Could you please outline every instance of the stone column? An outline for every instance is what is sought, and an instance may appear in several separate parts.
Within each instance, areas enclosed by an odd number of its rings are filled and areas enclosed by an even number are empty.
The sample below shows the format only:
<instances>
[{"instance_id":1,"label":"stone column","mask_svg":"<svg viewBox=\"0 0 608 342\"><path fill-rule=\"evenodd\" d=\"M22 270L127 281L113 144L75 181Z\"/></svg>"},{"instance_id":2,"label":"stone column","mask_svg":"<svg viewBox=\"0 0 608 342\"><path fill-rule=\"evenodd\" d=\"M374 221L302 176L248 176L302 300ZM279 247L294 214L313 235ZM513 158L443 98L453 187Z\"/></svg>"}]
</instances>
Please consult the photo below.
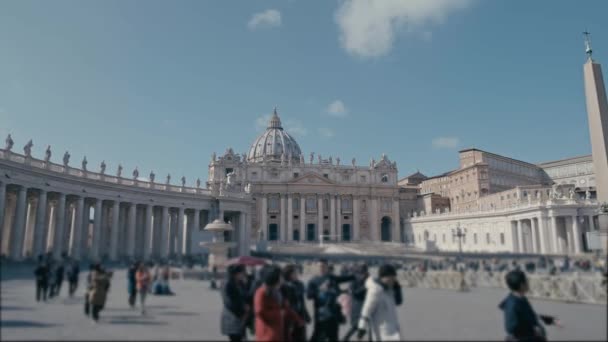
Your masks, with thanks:
<instances>
[{"instance_id":1,"label":"stone column","mask_svg":"<svg viewBox=\"0 0 608 342\"><path fill-rule=\"evenodd\" d=\"M336 199L336 225L337 231L336 233L339 238L338 241L343 241L342 230L342 217L341 198L339 195ZM352 235L352 231L351 234ZM352 236L351 237L352 240Z\"/></svg>"},{"instance_id":2,"label":"stone column","mask_svg":"<svg viewBox=\"0 0 608 342\"><path fill-rule=\"evenodd\" d=\"M546 242L545 229L545 225L544 221L542 217L536 217L539 234L540 246L540 251L538 251L542 254L544 254L548 253L547 243Z\"/></svg>"},{"instance_id":3,"label":"stone column","mask_svg":"<svg viewBox=\"0 0 608 342\"><path fill-rule=\"evenodd\" d=\"M280 237L279 241L288 241L287 239L286 208L286 195L280 195L280 223L279 227Z\"/></svg>"},{"instance_id":4,"label":"stone column","mask_svg":"<svg viewBox=\"0 0 608 342\"><path fill-rule=\"evenodd\" d=\"M4 217L6 202L6 184L2 182L0 182L0 226L4 228ZM0 235L1 237L3 233L3 229L0 229Z\"/></svg>"},{"instance_id":5,"label":"stone column","mask_svg":"<svg viewBox=\"0 0 608 342\"><path fill-rule=\"evenodd\" d=\"M371 211L369 216L370 218L371 241L380 241L381 239L379 232L378 211L378 198L376 197L372 197L371 202L370 211Z\"/></svg>"},{"instance_id":6,"label":"stone column","mask_svg":"<svg viewBox=\"0 0 608 342\"><path fill-rule=\"evenodd\" d=\"M292 241L293 239L293 194L288 194L287 203L287 228L286 232L285 241Z\"/></svg>"},{"instance_id":7,"label":"stone column","mask_svg":"<svg viewBox=\"0 0 608 342\"><path fill-rule=\"evenodd\" d=\"M238 232L239 232L238 237L237 246L238 256L248 255L247 251L249 248L248 244L247 246L246 235L246 213L241 211L238 220L239 227Z\"/></svg>"},{"instance_id":8,"label":"stone column","mask_svg":"<svg viewBox=\"0 0 608 342\"><path fill-rule=\"evenodd\" d=\"M353 240L357 242L360 238L360 223L359 204L359 200L357 196L353 196Z\"/></svg>"},{"instance_id":9,"label":"stone column","mask_svg":"<svg viewBox=\"0 0 608 342\"><path fill-rule=\"evenodd\" d=\"M169 244L169 208L165 206L166 207L162 207L162 222L160 242L160 254L161 258L165 258L168 256L169 248L168 250Z\"/></svg>"},{"instance_id":10,"label":"stone column","mask_svg":"<svg viewBox=\"0 0 608 342\"><path fill-rule=\"evenodd\" d=\"M524 253L526 252L525 248L525 244L523 238L523 233L522 220L517 220L517 228L518 248L519 253Z\"/></svg>"},{"instance_id":11,"label":"stone column","mask_svg":"<svg viewBox=\"0 0 608 342\"><path fill-rule=\"evenodd\" d=\"M315 239L315 240L319 238L319 235L323 234L323 224L324 220L323 215L323 196L319 194L318 201L318 222L317 233Z\"/></svg>"},{"instance_id":12,"label":"stone column","mask_svg":"<svg viewBox=\"0 0 608 342\"><path fill-rule=\"evenodd\" d=\"M333 235L329 240L336 239L337 235L336 224L336 196L332 194L331 196L330 194L330 216L329 214L330 222L330 234Z\"/></svg>"},{"instance_id":13,"label":"stone column","mask_svg":"<svg viewBox=\"0 0 608 342\"><path fill-rule=\"evenodd\" d=\"M588 216L589 223L589 227L590 231L594 231L595 230L595 226L594 217L595 216L592 215ZM2 222L1 219L0 222Z\"/></svg>"},{"instance_id":14,"label":"stone column","mask_svg":"<svg viewBox=\"0 0 608 342\"><path fill-rule=\"evenodd\" d=\"M102 220L102 199L95 199L94 215L93 232L93 236L91 246L91 259L98 261L100 258L100 253L101 247L100 245L101 241L100 236L101 238Z\"/></svg>"},{"instance_id":15,"label":"stone column","mask_svg":"<svg viewBox=\"0 0 608 342\"><path fill-rule=\"evenodd\" d=\"M582 252L581 239L581 235L582 235L578 218L575 214L571 218L573 222L572 227L573 240L572 241L574 245L574 250L573 250L575 254L579 254Z\"/></svg>"},{"instance_id":16,"label":"stone column","mask_svg":"<svg viewBox=\"0 0 608 342\"><path fill-rule=\"evenodd\" d=\"M11 243L9 247L11 251L11 257L16 260L21 260L23 257L23 250L25 234L26 211L27 205L27 188L22 186L18 190L15 214L15 218L13 228L13 232L11 235Z\"/></svg>"},{"instance_id":17,"label":"stone column","mask_svg":"<svg viewBox=\"0 0 608 342\"><path fill-rule=\"evenodd\" d=\"M185 208L182 207L178 208L177 219L177 246L176 251L175 251L178 257L184 255L185 248L184 247L186 233L185 235L184 220L184 209Z\"/></svg>"},{"instance_id":18,"label":"stone column","mask_svg":"<svg viewBox=\"0 0 608 342\"><path fill-rule=\"evenodd\" d=\"M54 239L53 254L55 258L60 258L65 246L65 229L66 225L65 220L66 207L65 209L66 201L66 197L64 193L59 193L57 205L57 220Z\"/></svg>"},{"instance_id":19,"label":"stone column","mask_svg":"<svg viewBox=\"0 0 608 342\"><path fill-rule=\"evenodd\" d=\"M530 252L533 253L538 253L537 248L537 241L536 230L534 222L534 219L530 219L530 228L532 240L532 247Z\"/></svg>"},{"instance_id":20,"label":"stone column","mask_svg":"<svg viewBox=\"0 0 608 342\"><path fill-rule=\"evenodd\" d=\"M559 242L557 227L557 217L555 216L551 216L551 229L553 240L553 251L555 254L559 254L561 250Z\"/></svg>"},{"instance_id":21,"label":"stone column","mask_svg":"<svg viewBox=\"0 0 608 342\"><path fill-rule=\"evenodd\" d=\"M147 204L145 212L145 219L144 234L143 241L144 239L143 248L143 253L144 259L149 259L151 255L153 243L152 235L153 233L152 221L153 217L153 207L151 204Z\"/></svg>"},{"instance_id":22,"label":"stone column","mask_svg":"<svg viewBox=\"0 0 608 342\"><path fill-rule=\"evenodd\" d=\"M35 224L34 235L33 256L36 257L40 254L45 253L44 239L47 228L46 220L47 212L47 192L44 190L40 190L36 212L36 222ZM0 210L4 209L0 206ZM0 224L2 221L0 218ZM0 186L3 188L5 186ZM0 191L2 191L1 187Z\"/></svg>"},{"instance_id":23,"label":"stone column","mask_svg":"<svg viewBox=\"0 0 608 342\"><path fill-rule=\"evenodd\" d=\"M120 219L119 221L120 213L120 203L118 200L114 200L112 207L112 222L110 240L110 251L109 255L111 260L114 261L118 260L119 239L120 227Z\"/></svg>"},{"instance_id":24,"label":"stone column","mask_svg":"<svg viewBox=\"0 0 608 342\"><path fill-rule=\"evenodd\" d=\"M398 199L393 199L392 204L392 219L393 223L392 236L392 241L395 242L401 242L400 233L401 232L400 225L399 203ZM439 240L443 243L442 239Z\"/></svg>"},{"instance_id":25,"label":"stone column","mask_svg":"<svg viewBox=\"0 0 608 342\"><path fill-rule=\"evenodd\" d=\"M300 241L306 241L306 197L302 195L300 197L300 230L299 235Z\"/></svg>"},{"instance_id":26,"label":"stone column","mask_svg":"<svg viewBox=\"0 0 608 342\"><path fill-rule=\"evenodd\" d=\"M264 240L268 240L268 225L267 221L268 217L268 207L267 198L265 194L263 194L262 201L262 208L259 223L260 221L260 229L261 233L264 238Z\"/></svg>"},{"instance_id":27,"label":"stone column","mask_svg":"<svg viewBox=\"0 0 608 342\"><path fill-rule=\"evenodd\" d=\"M135 250L136 228L136 221L137 205L134 203L130 203L128 215L127 232L127 248L126 255L130 258L135 258Z\"/></svg>"},{"instance_id":28,"label":"stone column","mask_svg":"<svg viewBox=\"0 0 608 342\"><path fill-rule=\"evenodd\" d=\"M72 258L79 260L81 257L81 244L83 232L83 221L84 201L84 197L78 197L76 201L73 224L73 234L71 238L70 246L71 250L70 253Z\"/></svg>"},{"instance_id":29,"label":"stone column","mask_svg":"<svg viewBox=\"0 0 608 342\"><path fill-rule=\"evenodd\" d=\"M192 225L190 229L190 237L194 236L194 233L199 231L200 229L200 210L198 209L194 209L193 216L193 221ZM200 241L194 241L190 238L190 250L198 248L198 243L200 243Z\"/></svg>"}]
</instances>

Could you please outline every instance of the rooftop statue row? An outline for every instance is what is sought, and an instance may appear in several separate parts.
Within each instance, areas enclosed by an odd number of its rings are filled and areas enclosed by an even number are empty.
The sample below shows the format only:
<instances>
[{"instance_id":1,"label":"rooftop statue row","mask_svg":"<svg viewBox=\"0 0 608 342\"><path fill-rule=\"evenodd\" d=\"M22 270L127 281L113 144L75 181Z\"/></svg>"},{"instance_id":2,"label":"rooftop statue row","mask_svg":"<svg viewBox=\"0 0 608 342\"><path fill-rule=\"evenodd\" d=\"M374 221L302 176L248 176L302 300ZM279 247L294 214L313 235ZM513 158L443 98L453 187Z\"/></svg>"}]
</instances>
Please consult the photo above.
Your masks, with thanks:
<instances>
[{"instance_id":1,"label":"rooftop statue row","mask_svg":"<svg viewBox=\"0 0 608 342\"><path fill-rule=\"evenodd\" d=\"M23 148L25 158L32 158L31 152L34 145L32 140L30 139ZM11 152L14 145L14 141L9 133L5 141L5 151ZM51 162L52 151L50 145L48 145L45 151L44 163L48 166ZM67 150L63 156L63 167L67 170L71 156ZM99 174L101 175L105 175L107 166L104 160L100 163ZM88 162L85 155L81 163L81 171L88 172L87 166ZM139 180L139 171L136 166L132 173L133 180ZM123 168L121 164L119 164L116 173L116 177L122 178L122 174ZM155 183L155 175L153 171L150 171L148 183ZM171 176L169 173L166 178L165 184L170 186ZM186 187L186 179L183 175L181 179L181 186ZM196 180L196 188L200 188L201 182L200 178Z\"/></svg>"}]
</instances>

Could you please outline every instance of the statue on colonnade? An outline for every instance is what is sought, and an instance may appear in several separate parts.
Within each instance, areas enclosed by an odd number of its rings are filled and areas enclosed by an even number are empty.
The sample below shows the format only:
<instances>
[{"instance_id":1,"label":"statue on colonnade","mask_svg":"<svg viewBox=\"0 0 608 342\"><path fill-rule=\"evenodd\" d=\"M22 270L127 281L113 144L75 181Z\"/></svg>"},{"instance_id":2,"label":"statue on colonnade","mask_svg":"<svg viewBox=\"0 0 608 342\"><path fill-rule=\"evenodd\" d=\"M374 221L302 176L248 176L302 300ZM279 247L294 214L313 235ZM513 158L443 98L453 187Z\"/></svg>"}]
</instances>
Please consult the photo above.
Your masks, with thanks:
<instances>
[{"instance_id":1,"label":"statue on colonnade","mask_svg":"<svg viewBox=\"0 0 608 342\"><path fill-rule=\"evenodd\" d=\"M31 138L24 147L24 153L27 158L31 157L31 150L33 146L33 142Z\"/></svg>"},{"instance_id":2,"label":"statue on colonnade","mask_svg":"<svg viewBox=\"0 0 608 342\"><path fill-rule=\"evenodd\" d=\"M86 157L85 155L82 161L82 169L83 171L87 171L87 166L88 162L86 158Z\"/></svg>"},{"instance_id":3,"label":"statue on colonnade","mask_svg":"<svg viewBox=\"0 0 608 342\"><path fill-rule=\"evenodd\" d=\"M105 174L106 167L105 160L102 160L101 164L100 165L100 172L102 175Z\"/></svg>"},{"instance_id":4,"label":"statue on colonnade","mask_svg":"<svg viewBox=\"0 0 608 342\"><path fill-rule=\"evenodd\" d=\"M121 164L119 163L117 170L117 177L121 177L123 168Z\"/></svg>"},{"instance_id":5,"label":"statue on colonnade","mask_svg":"<svg viewBox=\"0 0 608 342\"><path fill-rule=\"evenodd\" d=\"M69 163L70 155L68 151L67 150L64 154L63 159L63 164L66 168L67 167Z\"/></svg>"},{"instance_id":6,"label":"statue on colonnade","mask_svg":"<svg viewBox=\"0 0 608 342\"><path fill-rule=\"evenodd\" d=\"M5 148L7 151L11 151L14 144L14 142L10 134L9 133L5 141Z\"/></svg>"},{"instance_id":7,"label":"statue on colonnade","mask_svg":"<svg viewBox=\"0 0 608 342\"><path fill-rule=\"evenodd\" d=\"M52 146L48 145L46 150L45 153L45 159L44 159L46 163L49 163L50 162L51 154L52 154L51 151L51 147Z\"/></svg>"}]
</instances>

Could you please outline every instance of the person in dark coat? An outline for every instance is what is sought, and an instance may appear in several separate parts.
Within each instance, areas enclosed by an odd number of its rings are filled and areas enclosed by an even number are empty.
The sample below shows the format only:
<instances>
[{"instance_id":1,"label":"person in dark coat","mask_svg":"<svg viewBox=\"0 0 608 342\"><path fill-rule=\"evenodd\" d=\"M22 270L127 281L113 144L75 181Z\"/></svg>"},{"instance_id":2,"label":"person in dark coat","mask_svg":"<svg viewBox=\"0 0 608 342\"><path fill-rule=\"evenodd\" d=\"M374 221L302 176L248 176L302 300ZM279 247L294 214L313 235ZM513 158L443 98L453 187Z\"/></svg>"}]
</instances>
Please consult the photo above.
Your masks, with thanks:
<instances>
[{"instance_id":1,"label":"person in dark coat","mask_svg":"<svg viewBox=\"0 0 608 342\"><path fill-rule=\"evenodd\" d=\"M305 294L305 286L298 278L298 271L296 265L286 265L283 270L283 279L284 281L281 286L281 292L284 298L288 303L292 310L303 320L308 324L311 322L311 318L306 307L304 296ZM304 326L295 324L295 322L286 322L287 324L286 330L287 336L287 340L301 342L306 341L306 327Z\"/></svg>"},{"instance_id":2,"label":"person in dark coat","mask_svg":"<svg viewBox=\"0 0 608 342\"><path fill-rule=\"evenodd\" d=\"M313 301L314 313L314 322L313 333L311 337L311 341L338 341L339 325L345 323L345 318L341 311L341 308L337 301L340 291L339 284L355 280L354 275L342 276L337 276L331 273L327 260L323 259L318 262L320 274L314 277L309 281L307 291L307 298Z\"/></svg>"},{"instance_id":3,"label":"person in dark coat","mask_svg":"<svg viewBox=\"0 0 608 342\"><path fill-rule=\"evenodd\" d=\"M245 287L244 286L246 279L245 267L242 265L232 265L228 267L228 278L222 289L222 293L223 307L221 317L221 333L229 337L230 342L239 342L243 340L246 333L245 331L246 323L251 312L251 307L247 304Z\"/></svg>"},{"instance_id":4,"label":"person in dark coat","mask_svg":"<svg viewBox=\"0 0 608 342\"><path fill-rule=\"evenodd\" d=\"M38 258L38 264L34 272L36 279L36 302L41 300L45 301L47 300L47 296L49 281L49 269L48 265L44 260L42 254Z\"/></svg>"},{"instance_id":5,"label":"person in dark coat","mask_svg":"<svg viewBox=\"0 0 608 342\"><path fill-rule=\"evenodd\" d=\"M504 277L507 285L511 291L509 295L500 303L499 308L503 311L504 317L504 324L507 335L506 341L547 341L545 327L540 323L541 319L546 325L554 325L561 327L560 321L554 317L543 315L538 316L532 307L525 295L528 290L528 282L525 273L520 270L512 270Z\"/></svg>"},{"instance_id":6,"label":"person in dark coat","mask_svg":"<svg viewBox=\"0 0 608 342\"><path fill-rule=\"evenodd\" d=\"M63 261L58 261L56 265L56 267L53 272L54 274L54 280L53 285L51 289L51 297L59 296L62 285L64 278L64 276L65 266Z\"/></svg>"},{"instance_id":7,"label":"person in dark coat","mask_svg":"<svg viewBox=\"0 0 608 342\"><path fill-rule=\"evenodd\" d=\"M358 323L360 318L361 312L366 296L366 285L365 287L366 280L369 276L368 269L366 264L362 264L357 269L355 273L355 280L350 284L351 304L350 320L351 326L349 330L342 340L349 341L353 334L357 332Z\"/></svg>"},{"instance_id":8,"label":"person in dark coat","mask_svg":"<svg viewBox=\"0 0 608 342\"><path fill-rule=\"evenodd\" d=\"M110 286L110 279L113 273L105 271L100 264L96 264L93 269L93 271L91 274L91 286L87 294L88 295L91 308L92 317L95 323L99 320L99 314L104 307L106 302L107 296Z\"/></svg>"},{"instance_id":9,"label":"person in dark coat","mask_svg":"<svg viewBox=\"0 0 608 342\"><path fill-rule=\"evenodd\" d=\"M127 272L127 281L128 299L128 303L131 308L134 308L136 299L137 292L136 287L136 273L138 268L138 264L134 262L130 265L130 266Z\"/></svg>"},{"instance_id":10,"label":"person in dark coat","mask_svg":"<svg viewBox=\"0 0 608 342\"><path fill-rule=\"evenodd\" d=\"M69 286L69 296L72 298L78 286L79 276L79 271L80 273L78 261L74 260L70 260L68 264L67 271L66 273Z\"/></svg>"}]
</instances>

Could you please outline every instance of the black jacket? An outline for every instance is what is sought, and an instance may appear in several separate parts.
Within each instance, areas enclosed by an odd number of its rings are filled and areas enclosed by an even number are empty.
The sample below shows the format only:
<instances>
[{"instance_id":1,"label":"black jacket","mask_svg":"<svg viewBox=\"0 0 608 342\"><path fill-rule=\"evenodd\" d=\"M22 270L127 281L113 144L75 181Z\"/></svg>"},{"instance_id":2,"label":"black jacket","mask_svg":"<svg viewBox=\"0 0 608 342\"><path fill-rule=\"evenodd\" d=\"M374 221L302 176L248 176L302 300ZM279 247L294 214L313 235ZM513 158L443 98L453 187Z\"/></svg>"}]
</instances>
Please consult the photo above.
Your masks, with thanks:
<instances>
[{"instance_id":1,"label":"black jacket","mask_svg":"<svg viewBox=\"0 0 608 342\"><path fill-rule=\"evenodd\" d=\"M308 312L304 298L304 294L305 290L304 285L301 281L297 280L298 281L292 281L286 282L282 284L281 289L282 294L289 304L292 309L302 318L307 322L310 322L311 318Z\"/></svg>"},{"instance_id":2,"label":"black jacket","mask_svg":"<svg viewBox=\"0 0 608 342\"><path fill-rule=\"evenodd\" d=\"M344 321L340 306L337 302L337 299L341 292L339 284L355 280L354 275L342 276L338 276L331 274L320 276L316 276L309 281L307 291L307 298L313 301L315 324L316 322L329 320ZM320 287L324 282L328 282L328 291L320 291Z\"/></svg>"}]
</instances>

